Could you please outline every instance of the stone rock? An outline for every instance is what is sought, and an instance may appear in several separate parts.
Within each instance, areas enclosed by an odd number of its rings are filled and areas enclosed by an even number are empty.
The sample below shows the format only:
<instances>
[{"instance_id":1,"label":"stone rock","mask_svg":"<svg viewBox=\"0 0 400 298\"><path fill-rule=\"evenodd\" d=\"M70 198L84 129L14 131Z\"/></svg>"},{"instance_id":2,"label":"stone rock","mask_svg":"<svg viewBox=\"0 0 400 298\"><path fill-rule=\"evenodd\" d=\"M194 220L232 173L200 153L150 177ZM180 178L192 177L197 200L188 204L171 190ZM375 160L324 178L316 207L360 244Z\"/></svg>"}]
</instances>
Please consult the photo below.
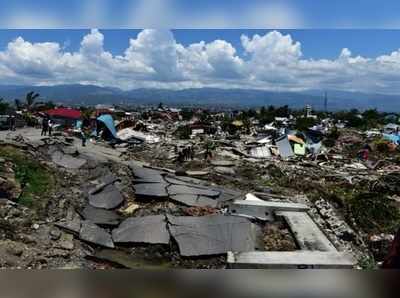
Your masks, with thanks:
<instances>
[{"instance_id":1,"label":"stone rock","mask_svg":"<svg viewBox=\"0 0 400 298\"><path fill-rule=\"evenodd\" d=\"M55 229L51 229L50 232L50 237L52 240L56 240L60 239L61 235L61 231L59 229L53 228Z\"/></svg>"},{"instance_id":2,"label":"stone rock","mask_svg":"<svg viewBox=\"0 0 400 298\"><path fill-rule=\"evenodd\" d=\"M58 244L58 248L59 247L63 249L69 250L73 250L74 248L74 244L73 239L74 239L73 235L65 233L64 232L61 236L61 238Z\"/></svg>"}]
</instances>

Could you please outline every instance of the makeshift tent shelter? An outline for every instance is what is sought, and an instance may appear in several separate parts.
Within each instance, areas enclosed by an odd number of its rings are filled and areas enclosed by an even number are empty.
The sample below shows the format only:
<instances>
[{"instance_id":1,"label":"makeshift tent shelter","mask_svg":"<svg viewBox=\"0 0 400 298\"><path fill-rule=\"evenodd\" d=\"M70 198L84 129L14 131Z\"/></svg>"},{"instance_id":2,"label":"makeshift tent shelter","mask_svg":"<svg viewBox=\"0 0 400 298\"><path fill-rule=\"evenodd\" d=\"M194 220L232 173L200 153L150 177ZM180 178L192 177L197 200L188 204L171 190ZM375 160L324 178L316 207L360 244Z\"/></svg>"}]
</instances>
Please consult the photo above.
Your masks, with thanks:
<instances>
[{"instance_id":1,"label":"makeshift tent shelter","mask_svg":"<svg viewBox=\"0 0 400 298\"><path fill-rule=\"evenodd\" d=\"M383 137L384 139L389 141L397 145L399 145L400 143L400 137L399 135L391 134L383 134Z\"/></svg>"},{"instance_id":2,"label":"makeshift tent shelter","mask_svg":"<svg viewBox=\"0 0 400 298\"><path fill-rule=\"evenodd\" d=\"M276 144L278 147L280 155L282 158L286 158L290 157L294 155L294 153L287 136L286 135L276 140Z\"/></svg>"},{"instance_id":3,"label":"makeshift tent shelter","mask_svg":"<svg viewBox=\"0 0 400 298\"><path fill-rule=\"evenodd\" d=\"M117 133L112 116L108 114L106 114L99 116L97 119L97 121L101 122L107 129L113 138L118 139ZM98 131L99 133L99 130Z\"/></svg>"},{"instance_id":4,"label":"makeshift tent shelter","mask_svg":"<svg viewBox=\"0 0 400 298\"><path fill-rule=\"evenodd\" d=\"M304 144L300 144L296 143L294 146L294 153L297 155L305 155L306 151L306 146Z\"/></svg>"}]
</instances>

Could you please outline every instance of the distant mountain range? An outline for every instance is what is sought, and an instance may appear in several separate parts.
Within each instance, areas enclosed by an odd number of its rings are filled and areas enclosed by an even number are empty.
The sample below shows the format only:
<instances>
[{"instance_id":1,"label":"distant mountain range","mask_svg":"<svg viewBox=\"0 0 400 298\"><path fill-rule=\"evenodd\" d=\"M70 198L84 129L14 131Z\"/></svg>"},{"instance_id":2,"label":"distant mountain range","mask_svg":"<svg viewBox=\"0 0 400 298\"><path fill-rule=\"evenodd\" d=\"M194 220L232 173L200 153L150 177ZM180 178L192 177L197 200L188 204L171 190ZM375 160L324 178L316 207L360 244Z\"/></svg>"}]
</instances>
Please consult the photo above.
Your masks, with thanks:
<instances>
[{"instance_id":1,"label":"distant mountain range","mask_svg":"<svg viewBox=\"0 0 400 298\"><path fill-rule=\"evenodd\" d=\"M318 90L312 90L301 92L279 92L245 89L196 88L192 89L177 90L155 89L136 89L125 91L116 88L102 87L91 85L67 85L45 86L20 86L0 85L0 96L11 101L17 98L23 100L26 94L31 91L39 92L42 100L71 105L120 104L125 105L154 105L161 102L167 105L178 106L205 106L237 108L254 107L273 105L277 106L288 105L293 108L302 108L309 103L315 110L322 110L324 106L324 91ZM400 96L392 95L337 91L331 90L328 94L328 110L342 110L356 108L362 110L370 108L376 108L381 111L400 112Z\"/></svg>"}]
</instances>

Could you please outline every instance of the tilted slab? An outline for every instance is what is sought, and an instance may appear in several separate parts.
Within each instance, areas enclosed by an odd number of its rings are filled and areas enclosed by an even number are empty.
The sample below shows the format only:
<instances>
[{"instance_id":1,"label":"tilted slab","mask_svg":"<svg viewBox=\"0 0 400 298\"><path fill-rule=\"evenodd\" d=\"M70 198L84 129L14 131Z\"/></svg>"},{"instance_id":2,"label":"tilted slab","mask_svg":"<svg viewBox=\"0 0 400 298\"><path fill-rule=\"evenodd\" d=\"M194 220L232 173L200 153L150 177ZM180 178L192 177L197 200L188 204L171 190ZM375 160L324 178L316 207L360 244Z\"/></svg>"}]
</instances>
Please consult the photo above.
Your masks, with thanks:
<instances>
[{"instance_id":1,"label":"tilted slab","mask_svg":"<svg viewBox=\"0 0 400 298\"><path fill-rule=\"evenodd\" d=\"M303 212L279 211L281 212L276 212L276 215L284 217L296 239L297 243L302 250L317 251L323 251L327 252L332 251L336 252L336 249L330 241L311 218L307 213Z\"/></svg>"},{"instance_id":2,"label":"tilted slab","mask_svg":"<svg viewBox=\"0 0 400 298\"><path fill-rule=\"evenodd\" d=\"M136 166L130 166L134 176L136 177L136 179L143 183L160 183L165 182L163 177L162 175L163 173L159 171L154 170Z\"/></svg>"},{"instance_id":3,"label":"tilted slab","mask_svg":"<svg viewBox=\"0 0 400 298\"><path fill-rule=\"evenodd\" d=\"M274 212L279 211L301 211L305 212L309 209L307 205L301 204L281 202L258 201L248 200L235 200L234 202L228 205L228 212L232 215L243 216L251 218L255 218L266 221L274 221Z\"/></svg>"},{"instance_id":4,"label":"tilted slab","mask_svg":"<svg viewBox=\"0 0 400 298\"><path fill-rule=\"evenodd\" d=\"M79 238L84 241L101 246L109 248L114 248L114 244L112 240L111 235L105 230L99 227L93 223L89 221L83 221L82 224L80 231Z\"/></svg>"},{"instance_id":5,"label":"tilted slab","mask_svg":"<svg viewBox=\"0 0 400 298\"><path fill-rule=\"evenodd\" d=\"M64 153L60 151L55 151L51 156L52 161L56 164L60 166L68 169L75 170L80 168L88 162L84 159L78 158L65 154Z\"/></svg>"},{"instance_id":6,"label":"tilted slab","mask_svg":"<svg viewBox=\"0 0 400 298\"><path fill-rule=\"evenodd\" d=\"M112 235L114 242L119 243L139 243L162 244L169 244L170 236L167 230L167 226L166 219L164 215L157 215L155 216L135 217L129 218L122 222L118 228L113 230Z\"/></svg>"},{"instance_id":7,"label":"tilted slab","mask_svg":"<svg viewBox=\"0 0 400 298\"><path fill-rule=\"evenodd\" d=\"M195 195L185 194L181 194L183 195L178 195L170 196L170 199L181 203L188 206L201 207L207 207L207 206L215 208L218 204L218 201L214 199L207 197Z\"/></svg>"},{"instance_id":8,"label":"tilted slab","mask_svg":"<svg viewBox=\"0 0 400 298\"><path fill-rule=\"evenodd\" d=\"M168 198L168 194L166 189L167 185L168 184L160 183L143 183L139 184L135 184L134 186L135 192L136 197L140 198L149 199L163 199Z\"/></svg>"},{"instance_id":9,"label":"tilted slab","mask_svg":"<svg viewBox=\"0 0 400 298\"><path fill-rule=\"evenodd\" d=\"M179 195L183 194L200 195L210 197L218 197L220 194L220 192L209 189L191 187L183 185L172 185L168 187L168 191L169 195Z\"/></svg>"},{"instance_id":10,"label":"tilted slab","mask_svg":"<svg viewBox=\"0 0 400 298\"><path fill-rule=\"evenodd\" d=\"M108 184L99 191L95 193L91 194L89 194L89 204L94 207L98 208L109 209L114 209L121 205L124 199L123 198L120 192L117 187L113 184Z\"/></svg>"},{"instance_id":11,"label":"tilted slab","mask_svg":"<svg viewBox=\"0 0 400 298\"><path fill-rule=\"evenodd\" d=\"M251 252L242 252L240 253L228 252L227 261L229 268L238 269L350 269L354 268L355 262L351 256L347 254L336 252L303 251L283 252L270 252L255 251Z\"/></svg>"},{"instance_id":12,"label":"tilted slab","mask_svg":"<svg viewBox=\"0 0 400 298\"><path fill-rule=\"evenodd\" d=\"M178 217L168 215L168 226L171 234L178 244L181 256L199 256L224 254L230 251L252 251L256 249L257 227L246 219L232 216L216 215L197 217L186 216Z\"/></svg>"},{"instance_id":13,"label":"tilted slab","mask_svg":"<svg viewBox=\"0 0 400 298\"><path fill-rule=\"evenodd\" d=\"M94 223L99 225L110 226L116 226L120 223L121 219L121 218L116 212L109 210L102 209L93 207L94 206L87 205L80 213L84 219L88 220Z\"/></svg>"}]
</instances>

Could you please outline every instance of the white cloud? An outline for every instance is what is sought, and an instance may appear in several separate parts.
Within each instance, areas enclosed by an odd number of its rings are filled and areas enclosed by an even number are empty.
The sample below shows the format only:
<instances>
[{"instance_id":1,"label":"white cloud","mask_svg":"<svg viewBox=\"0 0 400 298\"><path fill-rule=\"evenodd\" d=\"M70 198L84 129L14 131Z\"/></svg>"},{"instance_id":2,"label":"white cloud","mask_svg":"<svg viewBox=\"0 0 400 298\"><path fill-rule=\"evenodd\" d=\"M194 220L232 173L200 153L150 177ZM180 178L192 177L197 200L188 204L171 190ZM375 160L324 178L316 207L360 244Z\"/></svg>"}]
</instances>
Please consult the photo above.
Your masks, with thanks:
<instances>
[{"instance_id":1,"label":"white cloud","mask_svg":"<svg viewBox=\"0 0 400 298\"><path fill-rule=\"evenodd\" d=\"M61 45L55 42L33 43L25 40L21 37L9 42L5 50L0 51L0 81L4 84L40 84L83 83L117 87L128 89L147 87L168 88L209 87L236 88L250 88L287 91L296 90L326 88L400 94L400 50L375 58L369 58L353 55L350 49L344 48L335 59L307 59L303 57L301 43L295 40L289 35L284 35L277 31L272 31L262 36L258 35L250 36L243 35L240 39L244 54L239 56L239 50L226 40L216 40L208 43L201 41L185 46L176 41L171 31L165 30L144 30L129 40L129 47L120 55L114 55L104 49L105 37L101 31L93 29L82 39L79 50L70 53Z\"/></svg>"}]
</instances>

